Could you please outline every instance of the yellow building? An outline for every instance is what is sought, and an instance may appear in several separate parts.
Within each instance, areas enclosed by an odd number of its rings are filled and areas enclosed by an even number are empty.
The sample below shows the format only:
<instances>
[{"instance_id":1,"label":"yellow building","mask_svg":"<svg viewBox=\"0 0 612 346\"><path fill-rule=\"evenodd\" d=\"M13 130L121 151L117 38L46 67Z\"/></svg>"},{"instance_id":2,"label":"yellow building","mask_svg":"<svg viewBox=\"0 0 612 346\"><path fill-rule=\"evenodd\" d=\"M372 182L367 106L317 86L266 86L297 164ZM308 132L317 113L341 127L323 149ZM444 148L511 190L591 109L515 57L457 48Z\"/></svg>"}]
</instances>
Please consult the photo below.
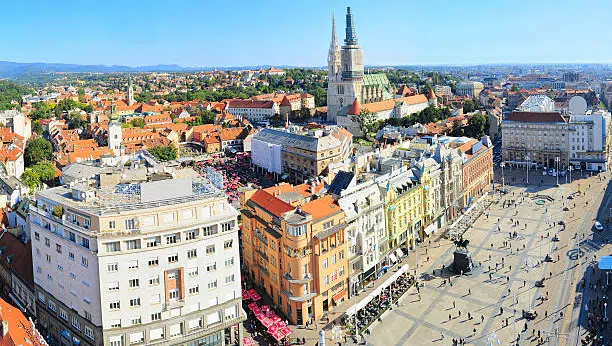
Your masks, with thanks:
<instances>
[{"instance_id":1,"label":"yellow building","mask_svg":"<svg viewBox=\"0 0 612 346\"><path fill-rule=\"evenodd\" d=\"M284 184L267 189L245 192L241 197L243 264L250 278L270 296L292 323L302 325L311 319L317 320L346 297L348 288L348 262L345 235L345 214L329 195L314 198L314 191L320 190L322 186L308 185L304 184L296 186Z\"/></svg>"},{"instance_id":2,"label":"yellow building","mask_svg":"<svg viewBox=\"0 0 612 346\"><path fill-rule=\"evenodd\" d=\"M423 226L424 208L423 189L416 176L406 167L402 167L401 169L393 173L386 179L379 182L383 190L385 205L385 210L390 249L394 249L403 245L410 249L415 249L416 240Z\"/></svg>"}]
</instances>

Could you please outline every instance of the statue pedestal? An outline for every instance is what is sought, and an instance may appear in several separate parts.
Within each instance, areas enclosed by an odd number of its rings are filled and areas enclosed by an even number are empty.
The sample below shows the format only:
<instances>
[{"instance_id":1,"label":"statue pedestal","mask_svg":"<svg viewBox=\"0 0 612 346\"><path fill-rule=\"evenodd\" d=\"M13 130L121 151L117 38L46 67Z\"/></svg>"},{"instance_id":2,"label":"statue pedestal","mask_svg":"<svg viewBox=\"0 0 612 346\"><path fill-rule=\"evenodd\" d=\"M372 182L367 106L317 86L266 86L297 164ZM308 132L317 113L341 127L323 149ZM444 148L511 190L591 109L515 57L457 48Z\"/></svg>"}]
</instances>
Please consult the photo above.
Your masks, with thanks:
<instances>
[{"instance_id":1,"label":"statue pedestal","mask_svg":"<svg viewBox=\"0 0 612 346\"><path fill-rule=\"evenodd\" d=\"M452 267L456 274L461 272L465 273L470 272L473 266L470 252L465 248L457 248L454 252L454 258Z\"/></svg>"}]
</instances>

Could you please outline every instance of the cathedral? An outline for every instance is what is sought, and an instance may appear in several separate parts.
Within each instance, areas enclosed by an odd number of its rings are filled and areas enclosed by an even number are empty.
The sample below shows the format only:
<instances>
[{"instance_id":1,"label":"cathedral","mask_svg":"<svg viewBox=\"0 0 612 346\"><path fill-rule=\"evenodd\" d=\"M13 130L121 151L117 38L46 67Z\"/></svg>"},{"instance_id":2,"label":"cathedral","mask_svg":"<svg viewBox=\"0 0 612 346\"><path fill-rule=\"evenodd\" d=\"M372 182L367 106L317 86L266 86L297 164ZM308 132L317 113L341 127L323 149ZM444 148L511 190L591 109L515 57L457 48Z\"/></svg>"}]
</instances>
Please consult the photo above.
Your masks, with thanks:
<instances>
[{"instance_id":1,"label":"cathedral","mask_svg":"<svg viewBox=\"0 0 612 346\"><path fill-rule=\"evenodd\" d=\"M353 116L359 115L362 110L376 114L376 120L382 120L390 118L401 118L420 111L430 106L437 106L437 99L432 91L429 95L417 94L415 90L409 93L401 90L409 88L404 87L397 91L384 73L370 74L364 74L363 55L362 49L358 44L351 7L347 7L345 36L344 44L340 49L337 38L335 22L332 18L332 38L328 55L327 121L332 121L346 128L355 135L362 135L357 124L352 120Z\"/></svg>"},{"instance_id":2,"label":"cathedral","mask_svg":"<svg viewBox=\"0 0 612 346\"><path fill-rule=\"evenodd\" d=\"M336 32L335 20L332 20L332 37L328 57L327 119L334 122L343 109L345 114L356 99L363 104L392 99L394 94L394 89L387 78L385 74L364 74L363 55L362 50L358 43L351 9L347 6L345 38L343 47L339 48Z\"/></svg>"}]
</instances>

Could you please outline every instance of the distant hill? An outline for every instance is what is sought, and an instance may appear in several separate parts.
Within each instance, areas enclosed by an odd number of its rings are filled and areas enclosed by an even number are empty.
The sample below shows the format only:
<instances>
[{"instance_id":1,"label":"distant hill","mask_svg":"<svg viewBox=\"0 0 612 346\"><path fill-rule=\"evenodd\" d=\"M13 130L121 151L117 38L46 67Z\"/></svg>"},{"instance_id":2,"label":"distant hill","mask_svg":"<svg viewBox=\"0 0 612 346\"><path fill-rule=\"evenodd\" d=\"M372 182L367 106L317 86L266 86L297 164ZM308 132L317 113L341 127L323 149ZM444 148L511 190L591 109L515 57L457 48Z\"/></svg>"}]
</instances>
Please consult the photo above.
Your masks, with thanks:
<instances>
[{"instance_id":1,"label":"distant hill","mask_svg":"<svg viewBox=\"0 0 612 346\"><path fill-rule=\"evenodd\" d=\"M80 73L86 73L90 72L97 73L130 72L178 72L201 71L212 70L215 68L209 67L184 67L174 64L166 64L134 67L117 65L107 66L109 65L87 65L54 63L23 63L0 61L0 78L15 78L27 75L33 75L57 72ZM253 69L270 68L269 64L264 66L219 67L218 70L227 70ZM291 66L274 66L278 68L291 68Z\"/></svg>"}]
</instances>

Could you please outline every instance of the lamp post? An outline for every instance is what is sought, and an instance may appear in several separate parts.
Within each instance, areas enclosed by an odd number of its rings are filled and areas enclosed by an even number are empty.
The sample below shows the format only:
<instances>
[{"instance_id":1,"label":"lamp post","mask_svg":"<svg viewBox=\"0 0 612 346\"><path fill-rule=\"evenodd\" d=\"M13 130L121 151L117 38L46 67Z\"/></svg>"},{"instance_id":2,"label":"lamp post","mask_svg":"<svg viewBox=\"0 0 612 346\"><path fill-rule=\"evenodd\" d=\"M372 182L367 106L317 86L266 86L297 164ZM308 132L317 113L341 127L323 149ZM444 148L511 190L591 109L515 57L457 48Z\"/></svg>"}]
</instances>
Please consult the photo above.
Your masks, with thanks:
<instances>
[{"instance_id":1,"label":"lamp post","mask_svg":"<svg viewBox=\"0 0 612 346\"><path fill-rule=\"evenodd\" d=\"M558 187L559 183L559 170L560 158L558 157L555 158L556 166L556 184Z\"/></svg>"},{"instance_id":2,"label":"lamp post","mask_svg":"<svg viewBox=\"0 0 612 346\"><path fill-rule=\"evenodd\" d=\"M526 182L528 186L529 183L529 171L530 161L530 157L528 154L526 157L527 166L526 175Z\"/></svg>"},{"instance_id":3,"label":"lamp post","mask_svg":"<svg viewBox=\"0 0 612 346\"><path fill-rule=\"evenodd\" d=\"M572 182L571 173L573 171L573 167L570 163L569 167L569 171L570 183Z\"/></svg>"},{"instance_id":4,"label":"lamp post","mask_svg":"<svg viewBox=\"0 0 612 346\"><path fill-rule=\"evenodd\" d=\"M500 164L502 171L502 189L505 189L505 183L504 172L505 162L501 162Z\"/></svg>"}]
</instances>

